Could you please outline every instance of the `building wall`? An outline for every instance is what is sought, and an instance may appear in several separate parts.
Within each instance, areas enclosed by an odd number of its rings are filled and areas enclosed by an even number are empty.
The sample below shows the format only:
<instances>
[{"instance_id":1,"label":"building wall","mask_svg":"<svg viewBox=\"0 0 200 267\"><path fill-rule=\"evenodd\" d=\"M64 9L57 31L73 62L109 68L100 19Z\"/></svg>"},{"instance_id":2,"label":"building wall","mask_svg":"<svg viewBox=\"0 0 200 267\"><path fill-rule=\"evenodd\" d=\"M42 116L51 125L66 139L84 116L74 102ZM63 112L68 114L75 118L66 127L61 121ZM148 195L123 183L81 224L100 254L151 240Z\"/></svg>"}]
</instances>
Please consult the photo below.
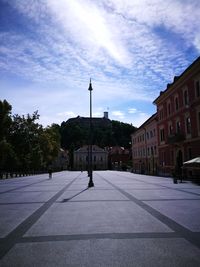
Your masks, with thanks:
<instances>
[{"instance_id":1,"label":"building wall","mask_svg":"<svg viewBox=\"0 0 200 267\"><path fill-rule=\"evenodd\" d=\"M179 159L181 163L195 157L200 156L200 58L195 63L178 78L175 78L174 82L162 93L160 95L154 102L157 106L158 120L157 128L158 132L159 166L159 174L164 175L172 175L176 170Z\"/></svg>"},{"instance_id":2,"label":"building wall","mask_svg":"<svg viewBox=\"0 0 200 267\"><path fill-rule=\"evenodd\" d=\"M148 122L145 128L146 130L146 138L147 160L147 173L150 174L157 174L158 164L158 151L157 126L157 115L155 115L150 122Z\"/></svg>"},{"instance_id":3,"label":"building wall","mask_svg":"<svg viewBox=\"0 0 200 267\"><path fill-rule=\"evenodd\" d=\"M133 172L139 173L152 174L156 174L157 172L158 160L158 154L157 133L157 116L155 113L153 116L141 125L137 131L133 134L132 135L132 154L133 168Z\"/></svg>"},{"instance_id":4,"label":"building wall","mask_svg":"<svg viewBox=\"0 0 200 267\"><path fill-rule=\"evenodd\" d=\"M126 170L127 166L128 168L130 164L131 154L129 149L125 149L124 147L116 146L112 147L109 147L108 150L108 164L110 169L121 170Z\"/></svg>"},{"instance_id":5,"label":"building wall","mask_svg":"<svg viewBox=\"0 0 200 267\"><path fill-rule=\"evenodd\" d=\"M138 173L145 173L146 165L146 143L145 131L144 128L140 128L133 134L132 135L132 154L133 168L133 172Z\"/></svg>"}]
</instances>

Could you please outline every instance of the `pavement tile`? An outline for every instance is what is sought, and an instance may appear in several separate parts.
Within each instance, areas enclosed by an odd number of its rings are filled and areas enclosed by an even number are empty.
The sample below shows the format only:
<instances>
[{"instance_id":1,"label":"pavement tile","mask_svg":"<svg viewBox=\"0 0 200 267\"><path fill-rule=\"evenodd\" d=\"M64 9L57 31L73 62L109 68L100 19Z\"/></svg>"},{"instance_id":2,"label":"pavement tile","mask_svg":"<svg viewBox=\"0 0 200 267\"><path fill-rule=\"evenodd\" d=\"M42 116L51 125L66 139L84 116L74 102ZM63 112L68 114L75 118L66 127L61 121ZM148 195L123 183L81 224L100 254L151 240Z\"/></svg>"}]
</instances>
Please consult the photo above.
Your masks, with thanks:
<instances>
[{"instance_id":1,"label":"pavement tile","mask_svg":"<svg viewBox=\"0 0 200 267\"><path fill-rule=\"evenodd\" d=\"M184 192L178 191L173 190L164 188L158 188L160 189L142 190L124 190L127 192L132 195L136 198L142 200L149 200L154 199L152 200L170 199L200 199L200 194L199 196Z\"/></svg>"},{"instance_id":2,"label":"pavement tile","mask_svg":"<svg viewBox=\"0 0 200 267\"><path fill-rule=\"evenodd\" d=\"M4 205L0 205L0 237L4 237L8 234L14 229L29 216L43 204L41 203L32 203L31 205L23 204L16 204Z\"/></svg>"},{"instance_id":3,"label":"pavement tile","mask_svg":"<svg viewBox=\"0 0 200 267\"><path fill-rule=\"evenodd\" d=\"M102 267L148 267L195 267L200 266L200 257L199 250L188 242L182 239L169 239L154 239L114 240L108 239L88 240L70 241L66 242L62 241L58 242L54 242L17 244L4 258L0 263L0 266L9 267L30 267L34 266L53 267L65 266Z\"/></svg>"},{"instance_id":4,"label":"pavement tile","mask_svg":"<svg viewBox=\"0 0 200 267\"><path fill-rule=\"evenodd\" d=\"M77 202L57 203L47 210L43 216L32 226L25 236L36 236L68 234L101 233L124 233L128 232L132 233L139 232L172 232L169 228L137 205L131 202L109 202L103 201L101 202Z\"/></svg>"},{"instance_id":5,"label":"pavement tile","mask_svg":"<svg viewBox=\"0 0 200 267\"><path fill-rule=\"evenodd\" d=\"M200 232L200 200L179 200L173 201L163 201L162 202L156 201L150 202L152 201L147 201L146 203L166 216L177 222L183 226L187 228L192 231L195 231Z\"/></svg>"},{"instance_id":6,"label":"pavement tile","mask_svg":"<svg viewBox=\"0 0 200 267\"><path fill-rule=\"evenodd\" d=\"M117 191L113 189L109 190L104 190L100 188L96 187L97 188L94 188L85 190L85 188L82 190L68 191L68 189L58 200L58 201L62 201L69 198L72 198L71 201L82 201L86 200L89 201L114 200L129 200L124 195Z\"/></svg>"},{"instance_id":7,"label":"pavement tile","mask_svg":"<svg viewBox=\"0 0 200 267\"><path fill-rule=\"evenodd\" d=\"M86 190L89 180L86 172L67 172L53 173L53 177L50 181L47 174L31 176L5 180L0 180L0 267L47 266L93 266L102 266L127 267L131 266L190 267L200 266L200 195L199 197L200 187L189 182L174 184L171 178L140 175L127 172L105 171L95 171L93 177L95 187ZM11 232L13 240L6 236ZM6 253L2 248L2 243L6 248ZM70 187L66 186L74 180Z\"/></svg>"},{"instance_id":8,"label":"pavement tile","mask_svg":"<svg viewBox=\"0 0 200 267\"><path fill-rule=\"evenodd\" d=\"M41 191L31 192L20 192L15 191L1 195L0 196L0 203L16 203L21 202L19 203L27 202L25 203L30 202L40 201L44 202L51 198L54 194L55 196L55 191L51 192L47 191L45 192Z\"/></svg>"}]
</instances>

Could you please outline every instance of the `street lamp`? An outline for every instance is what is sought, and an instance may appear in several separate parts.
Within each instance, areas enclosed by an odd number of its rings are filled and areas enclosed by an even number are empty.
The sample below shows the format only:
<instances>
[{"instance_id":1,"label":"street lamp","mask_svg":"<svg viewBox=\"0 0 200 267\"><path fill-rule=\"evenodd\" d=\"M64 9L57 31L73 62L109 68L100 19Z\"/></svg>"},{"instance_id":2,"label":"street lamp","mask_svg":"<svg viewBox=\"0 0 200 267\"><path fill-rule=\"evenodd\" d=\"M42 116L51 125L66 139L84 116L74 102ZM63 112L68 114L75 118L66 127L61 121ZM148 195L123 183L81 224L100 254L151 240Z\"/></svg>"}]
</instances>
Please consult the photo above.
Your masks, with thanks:
<instances>
[{"instance_id":1,"label":"street lamp","mask_svg":"<svg viewBox=\"0 0 200 267\"><path fill-rule=\"evenodd\" d=\"M92 90L93 90L91 82L91 78L90 77L90 82L88 90L90 91L90 124L89 141L89 159L88 157L89 161L89 180L88 187L93 187L94 185L93 180L93 176L92 159Z\"/></svg>"}]
</instances>

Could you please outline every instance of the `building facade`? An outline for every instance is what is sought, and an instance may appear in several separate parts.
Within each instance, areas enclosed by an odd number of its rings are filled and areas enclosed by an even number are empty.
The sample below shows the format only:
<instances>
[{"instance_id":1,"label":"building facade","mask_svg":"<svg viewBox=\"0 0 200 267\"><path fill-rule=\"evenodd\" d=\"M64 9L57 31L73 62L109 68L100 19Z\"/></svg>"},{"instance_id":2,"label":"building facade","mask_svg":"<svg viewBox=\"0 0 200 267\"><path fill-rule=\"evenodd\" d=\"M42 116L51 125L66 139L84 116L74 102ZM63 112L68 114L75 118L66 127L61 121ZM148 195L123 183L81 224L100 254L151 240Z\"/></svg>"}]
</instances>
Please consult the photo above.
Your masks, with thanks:
<instances>
[{"instance_id":1,"label":"building facade","mask_svg":"<svg viewBox=\"0 0 200 267\"><path fill-rule=\"evenodd\" d=\"M145 122L140 126L134 134L132 134L132 156L133 168L133 172L144 174L147 174L156 175L158 170L158 148L157 127L157 114L154 114Z\"/></svg>"},{"instance_id":2,"label":"building facade","mask_svg":"<svg viewBox=\"0 0 200 267\"><path fill-rule=\"evenodd\" d=\"M116 170L126 170L128 167L130 163L131 155L130 150L120 146L112 146L114 147L109 147L108 150L109 154L108 155L108 161L109 169Z\"/></svg>"},{"instance_id":3,"label":"building facade","mask_svg":"<svg viewBox=\"0 0 200 267\"><path fill-rule=\"evenodd\" d=\"M92 148L92 166L93 170L104 170L108 169L108 152L101 148L95 145L93 145ZM83 146L75 151L74 154L74 170L88 170L88 161L89 155L88 146Z\"/></svg>"},{"instance_id":4,"label":"building facade","mask_svg":"<svg viewBox=\"0 0 200 267\"><path fill-rule=\"evenodd\" d=\"M159 158L158 167L160 175L171 175L180 170L184 161L200 156L200 58L199 58L191 64L179 77L175 77L173 83L168 85L165 91L160 93L160 95L155 99L154 103L157 107L157 116L158 120L157 124L158 138L158 148Z\"/></svg>"}]
</instances>

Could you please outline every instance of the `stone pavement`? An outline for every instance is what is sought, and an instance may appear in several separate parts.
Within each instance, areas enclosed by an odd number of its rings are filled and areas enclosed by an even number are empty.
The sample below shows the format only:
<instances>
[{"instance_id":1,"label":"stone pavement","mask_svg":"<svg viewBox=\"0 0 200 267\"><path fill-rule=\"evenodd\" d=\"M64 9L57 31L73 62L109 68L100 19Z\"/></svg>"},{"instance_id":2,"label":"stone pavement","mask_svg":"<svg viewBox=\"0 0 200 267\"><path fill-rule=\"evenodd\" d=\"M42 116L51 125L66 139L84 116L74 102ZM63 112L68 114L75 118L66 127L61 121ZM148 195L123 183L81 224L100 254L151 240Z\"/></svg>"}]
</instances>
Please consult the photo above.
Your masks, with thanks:
<instances>
[{"instance_id":1,"label":"stone pavement","mask_svg":"<svg viewBox=\"0 0 200 267\"><path fill-rule=\"evenodd\" d=\"M200 266L200 187L189 182L173 184L173 179L133 174L127 172L105 171L96 171L93 178L95 187L87 190L88 178L86 172L65 172L53 173L53 177L50 181L47 174L4 180L0 180L0 266L18 267L29 266L86 266L90 267L111 266L115 267L142 266L154 267L161 266L168 266L193 267Z\"/></svg>"}]
</instances>

